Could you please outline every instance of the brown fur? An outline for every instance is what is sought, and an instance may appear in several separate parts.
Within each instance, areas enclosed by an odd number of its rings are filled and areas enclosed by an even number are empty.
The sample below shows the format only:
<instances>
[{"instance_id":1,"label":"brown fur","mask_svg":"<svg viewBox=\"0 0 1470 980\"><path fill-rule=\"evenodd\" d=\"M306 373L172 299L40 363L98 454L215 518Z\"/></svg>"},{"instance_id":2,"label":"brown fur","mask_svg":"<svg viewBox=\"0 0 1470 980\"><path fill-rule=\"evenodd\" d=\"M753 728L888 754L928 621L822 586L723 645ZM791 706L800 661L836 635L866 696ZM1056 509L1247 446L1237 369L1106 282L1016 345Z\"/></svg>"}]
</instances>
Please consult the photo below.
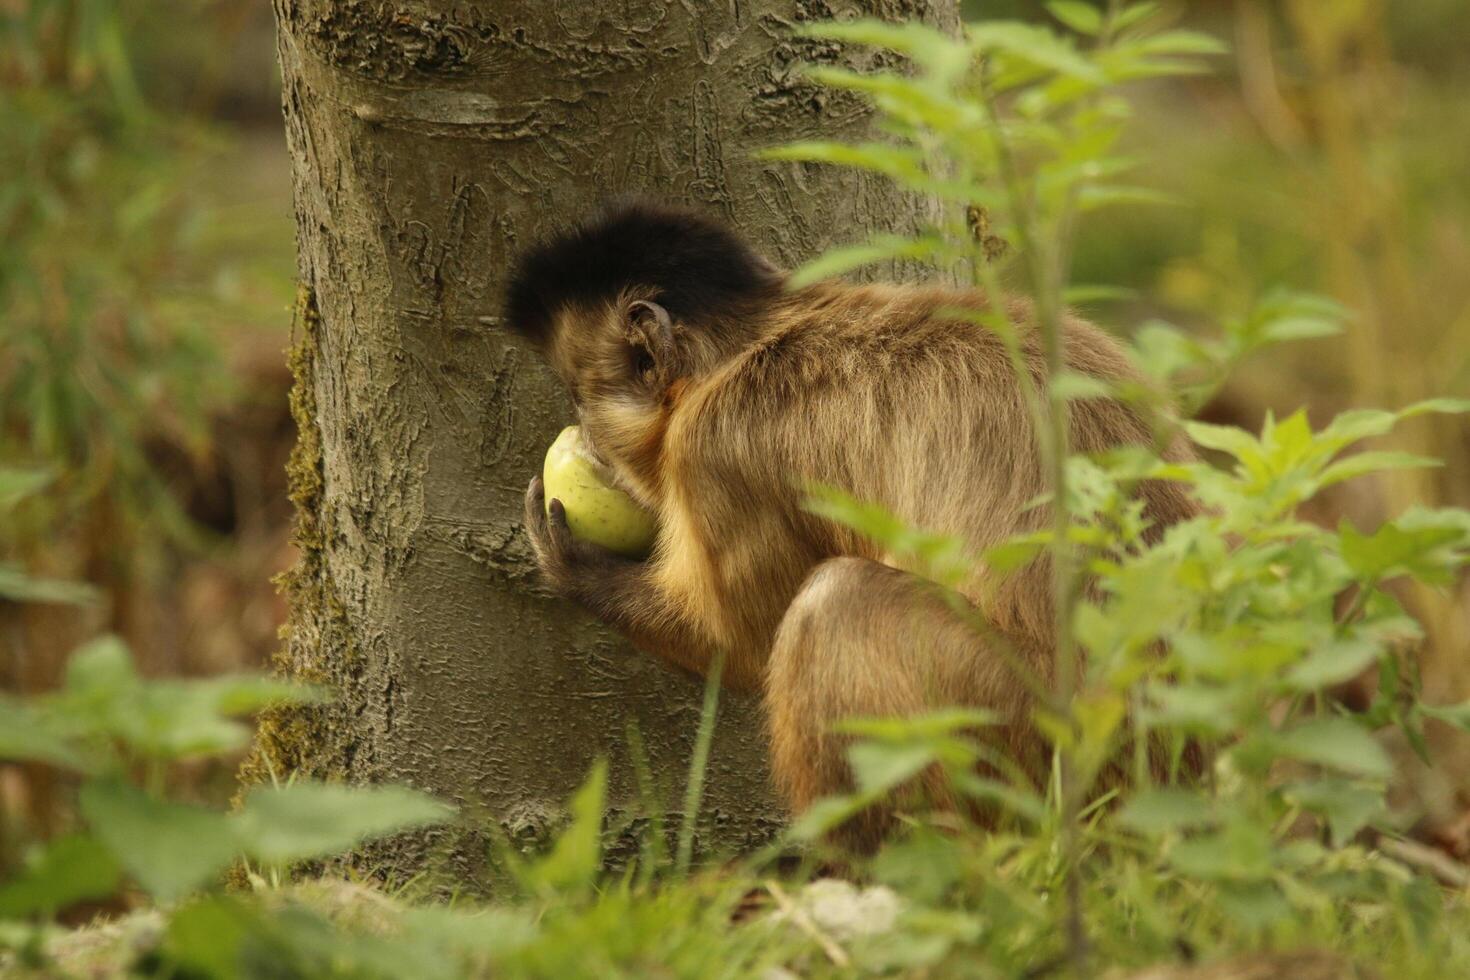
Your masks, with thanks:
<instances>
[{"instance_id":1,"label":"brown fur","mask_svg":"<svg viewBox=\"0 0 1470 980\"><path fill-rule=\"evenodd\" d=\"M961 537L978 553L1015 533L1043 526L1046 513L1026 506L1047 488L1026 404L1001 342L988 330L943 314L947 308L985 306L980 294L888 285L856 286L829 283L775 296L765 307L714 328L675 322L673 352L636 378L628 365L649 363L623 314L631 300L657 300L657 290L633 285L609 301L568 306L557 313L546 348L551 362L573 390L583 431L630 491L658 514L661 532L648 562L627 562L580 545L542 515L539 481L528 492L527 521L550 581L649 650L687 669L704 671L716 649L726 650L728 684L765 693L775 780L795 810L849 784L842 741L830 733L832 723L853 715L906 715L950 705L984 706L1018 720L1004 735L1018 752L1027 748L1029 699L1014 674L899 556L883 554L871 542L802 510L801 480L818 480L885 507L910 525ZM1044 559L998 583L982 569L959 590L1043 679L1050 678L1054 638L1049 570ZM1083 453L1148 440L1150 430L1136 412L1112 400L1074 402L1070 436L1073 449ZM1125 356L1110 338L1086 322L1071 317L1064 323L1068 369L1107 380L1132 378ZM1161 526L1193 515L1196 505L1173 484L1141 487L1150 517ZM1037 336L1023 329L1025 359L1038 381L1045 375ZM886 823L881 812L856 829L855 841L871 843Z\"/></svg>"},{"instance_id":2,"label":"brown fur","mask_svg":"<svg viewBox=\"0 0 1470 980\"><path fill-rule=\"evenodd\" d=\"M851 789L845 753L851 739L832 731L832 721L876 715L910 717L945 706L982 706L998 714L997 724L972 734L1005 753L1036 786L1045 779L1045 759L1038 749L1042 744L1031 726L1027 700L1011 669L973 627L964 622L938 587L914 575L867 559L847 557L826 560L813 571L782 619L774 640L766 678L772 769L782 795L797 813L824 796ZM892 808L872 808L842 830L841 837L857 850L869 846L887 830ZM1021 635L996 638L1032 665L1043 684L1050 681L1050 658ZM953 800L938 771L930 771L911 790L927 804L953 808Z\"/></svg>"}]
</instances>

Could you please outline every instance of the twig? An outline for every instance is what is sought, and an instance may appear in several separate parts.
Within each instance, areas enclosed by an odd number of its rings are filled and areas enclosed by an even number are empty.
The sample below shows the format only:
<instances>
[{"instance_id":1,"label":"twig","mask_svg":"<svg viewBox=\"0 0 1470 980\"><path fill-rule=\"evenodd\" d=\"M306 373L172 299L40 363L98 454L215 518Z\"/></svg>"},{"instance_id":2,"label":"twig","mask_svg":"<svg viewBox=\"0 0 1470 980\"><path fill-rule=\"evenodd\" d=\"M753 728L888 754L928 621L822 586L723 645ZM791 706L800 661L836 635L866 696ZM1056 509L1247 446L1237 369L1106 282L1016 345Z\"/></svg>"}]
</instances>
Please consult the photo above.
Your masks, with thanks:
<instances>
[{"instance_id":1,"label":"twig","mask_svg":"<svg viewBox=\"0 0 1470 980\"><path fill-rule=\"evenodd\" d=\"M779 883L774 880L766 880L763 885L775 900L780 908L798 928L821 947L830 961L839 968L845 968L851 965L851 959L845 952L832 938L823 933L817 925L806 912L791 900Z\"/></svg>"},{"instance_id":2,"label":"twig","mask_svg":"<svg viewBox=\"0 0 1470 980\"><path fill-rule=\"evenodd\" d=\"M1416 842L1382 837L1377 843L1377 849L1387 856L1420 871L1427 873L1444 885L1462 890L1470 887L1470 869L1436 849Z\"/></svg>"}]
</instances>

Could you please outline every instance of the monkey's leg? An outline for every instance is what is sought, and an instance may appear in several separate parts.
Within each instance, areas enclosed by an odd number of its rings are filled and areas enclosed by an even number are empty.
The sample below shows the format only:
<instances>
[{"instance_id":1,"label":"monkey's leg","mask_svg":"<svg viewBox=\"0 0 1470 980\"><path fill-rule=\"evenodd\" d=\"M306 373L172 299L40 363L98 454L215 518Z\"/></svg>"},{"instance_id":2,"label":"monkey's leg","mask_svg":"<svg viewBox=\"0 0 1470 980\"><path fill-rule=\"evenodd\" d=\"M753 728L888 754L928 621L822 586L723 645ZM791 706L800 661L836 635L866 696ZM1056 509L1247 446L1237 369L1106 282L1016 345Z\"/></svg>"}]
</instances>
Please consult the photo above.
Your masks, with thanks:
<instances>
[{"instance_id":1,"label":"monkey's leg","mask_svg":"<svg viewBox=\"0 0 1470 980\"><path fill-rule=\"evenodd\" d=\"M961 706L989 709L1017 721L986 734L1002 750L1021 755L1036 743L1027 737L1028 694L1014 666L999 656L934 583L886 565L860 558L837 558L817 566L791 604L777 632L768 669L765 689L774 780L795 813L824 796L853 789L845 752L851 739L831 731L834 724L847 718L869 716L911 716L946 707ZM892 808L879 806L842 829L838 837L858 850L874 847L891 820ZM948 791L936 773L928 773L917 786L942 808L950 803ZM1011 650L1040 674L1047 670L1047 659L1019 645ZM1029 771L1036 760L1018 759Z\"/></svg>"}]
</instances>

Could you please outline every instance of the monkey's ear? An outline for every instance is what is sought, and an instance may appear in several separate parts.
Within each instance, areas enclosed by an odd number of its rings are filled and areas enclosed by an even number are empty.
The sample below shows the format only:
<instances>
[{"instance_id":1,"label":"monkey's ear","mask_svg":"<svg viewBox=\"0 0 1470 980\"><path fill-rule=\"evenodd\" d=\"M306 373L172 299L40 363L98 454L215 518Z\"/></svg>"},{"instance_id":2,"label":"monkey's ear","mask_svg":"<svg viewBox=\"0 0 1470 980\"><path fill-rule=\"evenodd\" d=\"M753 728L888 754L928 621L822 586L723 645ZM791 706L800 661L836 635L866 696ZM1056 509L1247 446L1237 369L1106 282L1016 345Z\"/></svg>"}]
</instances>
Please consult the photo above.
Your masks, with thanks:
<instances>
[{"instance_id":1,"label":"monkey's ear","mask_svg":"<svg viewBox=\"0 0 1470 980\"><path fill-rule=\"evenodd\" d=\"M624 310L624 334L634 354L633 372L649 383L667 384L677 377L677 355L672 318L663 306L653 301L635 300L628 303Z\"/></svg>"}]
</instances>

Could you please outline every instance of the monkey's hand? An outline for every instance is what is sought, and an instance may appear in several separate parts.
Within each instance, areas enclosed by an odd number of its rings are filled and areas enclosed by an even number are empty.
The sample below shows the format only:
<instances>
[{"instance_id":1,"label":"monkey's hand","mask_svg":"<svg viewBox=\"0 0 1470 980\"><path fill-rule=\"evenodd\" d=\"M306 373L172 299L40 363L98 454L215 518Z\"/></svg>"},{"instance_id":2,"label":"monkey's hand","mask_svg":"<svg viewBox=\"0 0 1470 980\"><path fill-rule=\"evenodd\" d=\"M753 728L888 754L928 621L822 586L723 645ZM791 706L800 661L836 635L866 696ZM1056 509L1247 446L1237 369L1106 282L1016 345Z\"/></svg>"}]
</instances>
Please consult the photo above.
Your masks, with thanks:
<instances>
[{"instance_id":1,"label":"monkey's hand","mask_svg":"<svg viewBox=\"0 0 1470 980\"><path fill-rule=\"evenodd\" d=\"M548 509L541 477L532 480L526 493L524 522L545 582L551 590L582 605L603 622L625 634L636 646L702 675L707 669L714 651L704 633L691 625L676 607L670 606L650 577L653 569L651 562L635 560L572 537L561 502L553 499Z\"/></svg>"},{"instance_id":2,"label":"monkey's hand","mask_svg":"<svg viewBox=\"0 0 1470 980\"><path fill-rule=\"evenodd\" d=\"M607 610L600 608L611 590L621 579L640 570L643 563L573 537L568 526L564 507L558 499L552 499L548 509L542 478L536 475L531 481L525 496L524 523L545 582L556 593L592 607L594 612L605 615Z\"/></svg>"}]
</instances>

